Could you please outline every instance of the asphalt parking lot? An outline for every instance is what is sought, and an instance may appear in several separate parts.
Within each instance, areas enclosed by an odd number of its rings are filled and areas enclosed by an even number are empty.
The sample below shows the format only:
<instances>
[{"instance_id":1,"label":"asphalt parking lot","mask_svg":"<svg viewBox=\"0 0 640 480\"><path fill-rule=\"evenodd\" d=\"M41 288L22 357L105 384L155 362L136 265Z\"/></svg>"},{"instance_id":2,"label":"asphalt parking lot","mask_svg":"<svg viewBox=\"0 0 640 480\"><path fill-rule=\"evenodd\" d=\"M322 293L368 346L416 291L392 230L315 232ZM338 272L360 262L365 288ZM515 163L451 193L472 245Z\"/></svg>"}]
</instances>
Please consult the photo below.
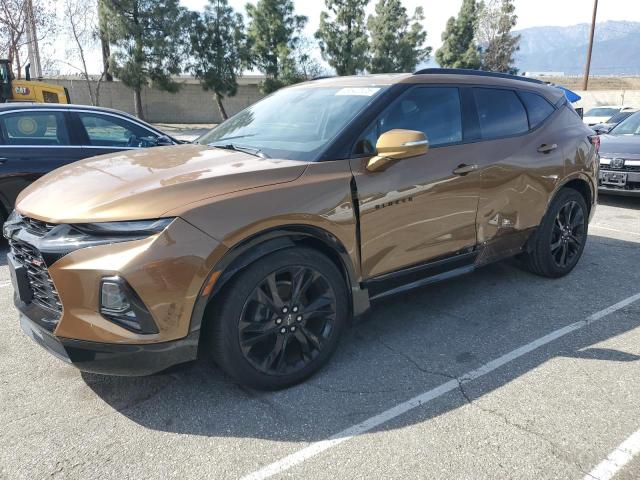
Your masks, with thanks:
<instances>
[{"instance_id":1,"label":"asphalt parking lot","mask_svg":"<svg viewBox=\"0 0 640 480\"><path fill-rule=\"evenodd\" d=\"M269 478L346 478L525 479L640 478L640 456L630 459L638 448L640 381L640 199L618 199L602 198L582 261L571 275L558 281L539 278L521 270L511 261L496 264L469 275L378 303L369 318L351 329L330 365L306 383L281 392L265 393L239 388L206 363L198 362L150 378L118 378L84 374L52 357L20 332L5 261L0 261L0 463L0 479L77 478Z\"/></svg>"}]
</instances>

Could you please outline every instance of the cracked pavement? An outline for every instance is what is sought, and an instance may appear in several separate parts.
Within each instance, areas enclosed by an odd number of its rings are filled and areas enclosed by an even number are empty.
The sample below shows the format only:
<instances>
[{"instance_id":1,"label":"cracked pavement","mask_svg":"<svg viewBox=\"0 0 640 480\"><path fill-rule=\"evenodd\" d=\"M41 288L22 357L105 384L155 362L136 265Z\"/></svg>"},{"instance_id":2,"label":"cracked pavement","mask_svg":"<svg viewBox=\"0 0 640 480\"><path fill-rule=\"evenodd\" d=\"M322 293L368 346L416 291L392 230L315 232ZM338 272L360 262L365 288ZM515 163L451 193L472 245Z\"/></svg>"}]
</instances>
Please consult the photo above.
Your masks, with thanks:
<instances>
[{"instance_id":1,"label":"cracked pavement","mask_svg":"<svg viewBox=\"0 0 640 480\"><path fill-rule=\"evenodd\" d=\"M590 239L583 259L572 275L559 281L540 278L521 271L513 261L502 262L457 279L379 302L366 320L351 327L330 365L303 385L279 392L258 392L239 387L203 361L183 366L164 374L141 378L106 377L81 373L51 356L21 333L11 299L11 288L1 286L9 279L6 265L0 260L0 410L0 479L238 478L453 379L458 382L458 388L375 429L332 448L281 474L279 478L358 479L378 478L487 479L581 479L640 426L640 381L640 301L552 342L472 381L463 380L464 374L508 352L640 292L640 200L603 198L590 232ZM640 459L636 458L617 475L620 480L640 479Z\"/></svg>"}]
</instances>

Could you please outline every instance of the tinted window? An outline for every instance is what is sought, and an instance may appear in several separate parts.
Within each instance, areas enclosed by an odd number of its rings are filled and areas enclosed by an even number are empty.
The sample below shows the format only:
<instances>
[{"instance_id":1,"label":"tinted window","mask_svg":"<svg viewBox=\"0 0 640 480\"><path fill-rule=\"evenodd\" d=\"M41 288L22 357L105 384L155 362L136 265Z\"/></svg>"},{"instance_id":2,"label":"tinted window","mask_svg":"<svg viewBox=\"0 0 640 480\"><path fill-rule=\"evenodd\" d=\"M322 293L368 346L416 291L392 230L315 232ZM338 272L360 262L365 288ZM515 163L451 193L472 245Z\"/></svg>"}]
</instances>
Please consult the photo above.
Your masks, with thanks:
<instances>
[{"instance_id":1,"label":"tinted window","mask_svg":"<svg viewBox=\"0 0 640 480\"><path fill-rule=\"evenodd\" d=\"M121 118L97 114L85 113L77 113L87 133L89 141L89 145L94 146L119 147L131 147L150 146L154 143L145 143L143 139L156 139L157 135L133 123Z\"/></svg>"},{"instance_id":2,"label":"tinted window","mask_svg":"<svg viewBox=\"0 0 640 480\"><path fill-rule=\"evenodd\" d=\"M393 102L374 122L364 133L356 145L354 154L367 154L375 152L375 146L380 135L390 130L397 129L404 129L422 131L427 137L431 146L435 146L456 143L462 141L462 123L459 90L454 87L418 87L412 89Z\"/></svg>"},{"instance_id":3,"label":"tinted window","mask_svg":"<svg viewBox=\"0 0 640 480\"><path fill-rule=\"evenodd\" d=\"M474 94L476 106L478 113L482 138L487 139L498 138L527 132L529 128L527 116L524 106L514 91L498 89L474 88Z\"/></svg>"},{"instance_id":4,"label":"tinted window","mask_svg":"<svg viewBox=\"0 0 640 480\"><path fill-rule=\"evenodd\" d=\"M0 122L7 144L12 145L38 146L43 145L47 146L64 145L70 145L69 137L64 118L63 112L32 112L21 112L11 113L0 116Z\"/></svg>"},{"instance_id":5,"label":"tinted window","mask_svg":"<svg viewBox=\"0 0 640 480\"><path fill-rule=\"evenodd\" d=\"M535 128L545 121L555 110L553 106L543 97L537 94L528 92L520 92L520 96L527 110L529 118L530 128Z\"/></svg>"}]
</instances>

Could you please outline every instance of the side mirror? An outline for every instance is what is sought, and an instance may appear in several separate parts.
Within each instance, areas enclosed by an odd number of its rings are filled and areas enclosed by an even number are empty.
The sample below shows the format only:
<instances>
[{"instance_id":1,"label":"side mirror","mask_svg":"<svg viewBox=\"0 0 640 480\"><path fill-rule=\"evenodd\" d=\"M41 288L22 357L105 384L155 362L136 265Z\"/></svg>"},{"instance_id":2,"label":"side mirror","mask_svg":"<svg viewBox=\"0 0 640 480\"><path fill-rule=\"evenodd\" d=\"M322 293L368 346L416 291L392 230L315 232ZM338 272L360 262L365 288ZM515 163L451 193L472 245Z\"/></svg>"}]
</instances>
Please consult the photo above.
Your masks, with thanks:
<instances>
[{"instance_id":1,"label":"side mirror","mask_svg":"<svg viewBox=\"0 0 640 480\"><path fill-rule=\"evenodd\" d=\"M174 143L171 138L165 135L160 135L162 136L157 137L157 146L169 146L174 145Z\"/></svg>"},{"instance_id":2,"label":"side mirror","mask_svg":"<svg viewBox=\"0 0 640 480\"><path fill-rule=\"evenodd\" d=\"M399 129L395 129L382 134L379 138L376 145L377 155L368 160L366 165L366 169L371 172L383 171L396 161L421 155L426 154L429 147L429 143L424 133L418 131Z\"/></svg>"}]
</instances>

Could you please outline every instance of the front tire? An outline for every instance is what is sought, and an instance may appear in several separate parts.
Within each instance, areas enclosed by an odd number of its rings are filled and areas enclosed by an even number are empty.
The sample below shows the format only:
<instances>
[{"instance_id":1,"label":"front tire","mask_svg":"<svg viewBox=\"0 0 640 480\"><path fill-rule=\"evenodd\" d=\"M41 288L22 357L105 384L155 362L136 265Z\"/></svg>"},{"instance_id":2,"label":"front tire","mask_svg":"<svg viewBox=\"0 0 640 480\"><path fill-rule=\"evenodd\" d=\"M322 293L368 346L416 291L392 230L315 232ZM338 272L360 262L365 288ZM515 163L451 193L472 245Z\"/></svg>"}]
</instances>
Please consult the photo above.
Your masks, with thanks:
<instances>
[{"instance_id":1,"label":"front tire","mask_svg":"<svg viewBox=\"0 0 640 480\"><path fill-rule=\"evenodd\" d=\"M239 273L224 289L221 295L212 300L217 303L208 322L209 352L216 363L239 383L258 389L273 390L283 388L300 382L319 370L333 354L348 320L349 313L347 288L341 273L331 260L313 249L296 247L274 252L258 260Z\"/></svg>"},{"instance_id":2,"label":"front tire","mask_svg":"<svg viewBox=\"0 0 640 480\"><path fill-rule=\"evenodd\" d=\"M538 275L553 278L558 278L566 275L573 270L581 257L586 243L588 230L588 208L582 195L574 189L567 188L560 191L552 202L546 215L532 238L529 250L523 254L522 258L527 269Z\"/></svg>"}]
</instances>

